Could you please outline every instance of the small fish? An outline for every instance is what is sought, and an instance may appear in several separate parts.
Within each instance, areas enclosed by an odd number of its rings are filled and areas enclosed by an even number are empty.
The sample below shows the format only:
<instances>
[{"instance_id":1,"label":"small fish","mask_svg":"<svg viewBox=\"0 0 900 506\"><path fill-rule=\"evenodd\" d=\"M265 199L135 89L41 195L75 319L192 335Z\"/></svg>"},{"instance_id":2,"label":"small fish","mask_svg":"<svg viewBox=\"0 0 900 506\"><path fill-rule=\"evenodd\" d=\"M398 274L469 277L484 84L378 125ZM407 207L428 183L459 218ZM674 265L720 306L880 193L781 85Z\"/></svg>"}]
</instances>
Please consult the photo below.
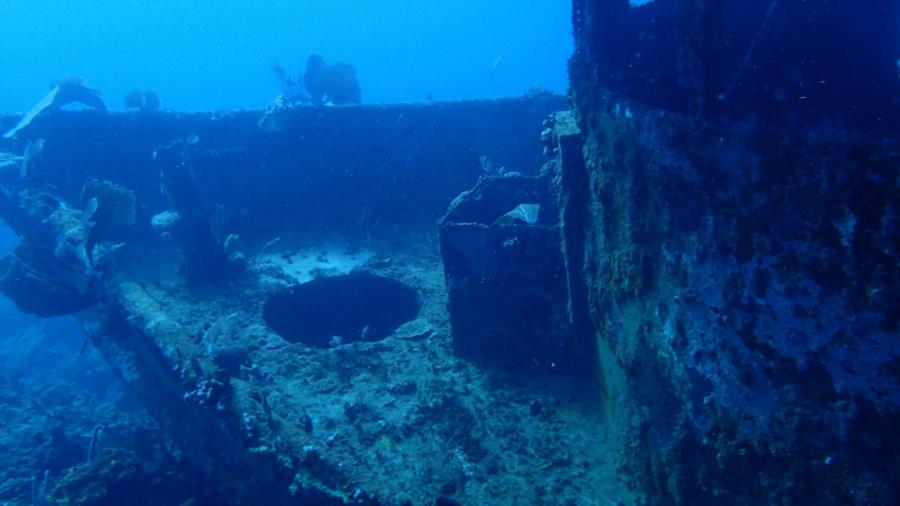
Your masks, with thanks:
<instances>
[{"instance_id":1,"label":"small fish","mask_svg":"<svg viewBox=\"0 0 900 506\"><path fill-rule=\"evenodd\" d=\"M489 75L489 77L493 78L494 74L495 74L503 59L502 56L498 56L494 61L491 68Z\"/></svg>"}]
</instances>

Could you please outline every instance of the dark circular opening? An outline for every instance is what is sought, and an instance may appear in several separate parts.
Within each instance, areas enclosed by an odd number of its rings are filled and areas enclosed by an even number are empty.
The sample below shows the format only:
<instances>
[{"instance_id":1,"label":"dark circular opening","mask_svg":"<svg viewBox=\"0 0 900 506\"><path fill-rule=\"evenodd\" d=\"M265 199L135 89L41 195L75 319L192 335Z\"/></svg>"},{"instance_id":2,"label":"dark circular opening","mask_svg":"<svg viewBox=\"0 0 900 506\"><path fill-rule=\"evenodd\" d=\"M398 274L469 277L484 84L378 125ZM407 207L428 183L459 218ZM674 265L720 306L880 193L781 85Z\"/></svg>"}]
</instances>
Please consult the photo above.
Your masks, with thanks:
<instances>
[{"instance_id":1,"label":"dark circular opening","mask_svg":"<svg viewBox=\"0 0 900 506\"><path fill-rule=\"evenodd\" d=\"M412 287L393 279L366 273L355 273L347 275L321 278L288 288L269 297L264 306L264 318L267 324L287 341L317 347L328 347L335 344L357 341L375 341L383 339L395 331L400 325L417 317L420 305L416 292Z\"/></svg>"}]
</instances>

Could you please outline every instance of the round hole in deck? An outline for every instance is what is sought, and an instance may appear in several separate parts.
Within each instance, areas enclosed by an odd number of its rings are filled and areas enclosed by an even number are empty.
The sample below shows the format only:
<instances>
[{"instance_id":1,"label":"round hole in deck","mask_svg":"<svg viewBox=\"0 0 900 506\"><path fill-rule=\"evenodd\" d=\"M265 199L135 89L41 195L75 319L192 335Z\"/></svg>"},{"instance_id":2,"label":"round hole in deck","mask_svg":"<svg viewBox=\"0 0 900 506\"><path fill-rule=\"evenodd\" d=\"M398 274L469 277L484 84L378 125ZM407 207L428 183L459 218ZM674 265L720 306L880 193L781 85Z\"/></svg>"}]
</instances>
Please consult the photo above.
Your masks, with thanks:
<instances>
[{"instance_id":1,"label":"round hole in deck","mask_svg":"<svg viewBox=\"0 0 900 506\"><path fill-rule=\"evenodd\" d=\"M347 275L320 278L288 288L269 297L264 306L264 318L267 324L287 341L317 347L329 347L337 342L346 343L357 341L375 341L383 339L393 333L400 325L417 317L421 305L413 288L397 280L368 273L354 273Z\"/></svg>"}]
</instances>

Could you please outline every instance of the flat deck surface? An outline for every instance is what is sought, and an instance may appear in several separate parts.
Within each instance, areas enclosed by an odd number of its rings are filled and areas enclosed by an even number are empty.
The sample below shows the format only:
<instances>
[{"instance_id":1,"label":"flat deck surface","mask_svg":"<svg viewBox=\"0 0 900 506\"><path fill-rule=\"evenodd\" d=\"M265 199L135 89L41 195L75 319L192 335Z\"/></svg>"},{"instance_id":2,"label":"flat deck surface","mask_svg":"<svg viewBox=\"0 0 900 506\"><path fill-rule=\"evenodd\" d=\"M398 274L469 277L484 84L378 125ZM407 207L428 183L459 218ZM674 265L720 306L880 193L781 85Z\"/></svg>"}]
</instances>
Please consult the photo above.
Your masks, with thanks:
<instances>
[{"instance_id":1,"label":"flat deck surface","mask_svg":"<svg viewBox=\"0 0 900 506\"><path fill-rule=\"evenodd\" d=\"M178 347L182 338L185 350L198 350L200 357L187 357L183 350L171 355L196 364L213 364L221 372L227 357L240 364L226 371L231 393L218 400L217 413L242 431L241 438L251 452L273 456L293 478L295 489L315 488L344 499L360 489L388 504L431 504L438 496L452 497L464 504L567 504L588 505L630 503L608 440L615 432L605 426L600 389L561 378L525 378L481 367L453 356L443 277L435 232L392 230L388 236L352 246L334 240L282 239L259 246L246 275L233 283L190 289L178 273L177 254L168 262L136 261L132 267L123 266L158 305L148 319L171 319L155 327L181 329L166 335L162 348ZM377 342L354 342L319 348L286 341L266 325L263 314L264 299L281 289L321 276L339 275L360 269L401 281L417 289L422 306L416 322Z\"/></svg>"}]
</instances>

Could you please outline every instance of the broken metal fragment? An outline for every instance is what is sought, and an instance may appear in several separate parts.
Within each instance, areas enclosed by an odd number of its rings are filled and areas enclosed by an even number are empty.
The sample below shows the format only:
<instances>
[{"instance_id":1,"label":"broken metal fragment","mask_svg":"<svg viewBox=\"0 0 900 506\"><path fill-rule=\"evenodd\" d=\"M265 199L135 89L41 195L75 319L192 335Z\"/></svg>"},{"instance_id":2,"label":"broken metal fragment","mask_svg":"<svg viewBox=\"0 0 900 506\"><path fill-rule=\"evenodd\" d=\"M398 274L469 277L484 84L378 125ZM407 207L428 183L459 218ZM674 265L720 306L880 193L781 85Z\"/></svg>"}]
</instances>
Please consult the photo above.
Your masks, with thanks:
<instances>
[{"instance_id":1,"label":"broken metal fragment","mask_svg":"<svg viewBox=\"0 0 900 506\"><path fill-rule=\"evenodd\" d=\"M46 95L21 118L17 125L3 135L3 138L11 138L30 125L32 121L46 111L57 110L71 103L80 103L88 107L103 111L107 110L106 106L100 97L100 91L84 86L84 79L71 77L56 82L50 92Z\"/></svg>"}]
</instances>

